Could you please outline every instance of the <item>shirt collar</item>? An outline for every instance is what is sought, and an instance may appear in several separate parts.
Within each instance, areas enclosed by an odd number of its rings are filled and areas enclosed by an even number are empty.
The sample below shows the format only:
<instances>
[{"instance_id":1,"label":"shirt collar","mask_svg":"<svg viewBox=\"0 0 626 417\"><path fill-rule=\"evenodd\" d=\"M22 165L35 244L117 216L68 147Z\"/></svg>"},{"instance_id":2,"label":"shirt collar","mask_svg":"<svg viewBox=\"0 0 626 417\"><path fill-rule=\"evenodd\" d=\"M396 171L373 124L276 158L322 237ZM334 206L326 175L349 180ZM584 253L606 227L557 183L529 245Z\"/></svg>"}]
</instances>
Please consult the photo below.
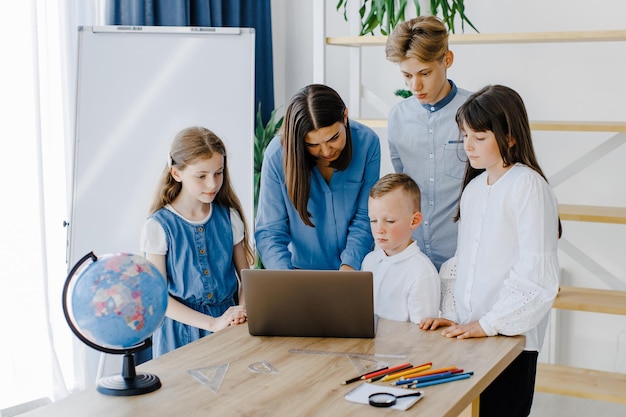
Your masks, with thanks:
<instances>
[{"instance_id":1,"label":"shirt collar","mask_svg":"<svg viewBox=\"0 0 626 417\"><path fill-rule=\"evenodd\" d=\"M453 100L457 92L457 87L452 80L448 80L452 88L448 95L438 102L434 104L421 104L425 109L430 112L435 112L439 110L444 107Z\"/></svg>"},{"instance_id":2,"label":"shirt collar","mask_svg":"<svg viewBox=\"0 0 626 417\"><path fill-rule=\"evenodd\" d=\"M378 261L381 262L398 263L403 261L414 256L415 256L416 252L419 252L420 250L415 241L412 241L412 243L400 253L393 255L387 256L381 248L382 254L381 259Z\"/></svg>"}]
</instances>

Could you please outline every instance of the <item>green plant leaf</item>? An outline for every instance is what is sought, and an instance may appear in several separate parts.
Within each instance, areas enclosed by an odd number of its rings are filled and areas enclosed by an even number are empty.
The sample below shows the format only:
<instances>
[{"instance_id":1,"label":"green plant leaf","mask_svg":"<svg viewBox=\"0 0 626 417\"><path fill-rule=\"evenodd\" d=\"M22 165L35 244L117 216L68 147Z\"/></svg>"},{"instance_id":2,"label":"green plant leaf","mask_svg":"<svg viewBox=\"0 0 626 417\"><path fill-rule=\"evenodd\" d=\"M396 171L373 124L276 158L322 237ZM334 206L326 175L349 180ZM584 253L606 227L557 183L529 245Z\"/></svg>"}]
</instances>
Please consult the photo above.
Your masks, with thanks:
<instances>
[{"instance_id":1,"label":"green plant leaf","mask_svg":"<svg viewBox=\"0 0 626 417\"><path fill-rule=\"evenodd\" d=\"M361 6L359 12L361 22L360 36L374 33L377 28L384 35L388 35L395 27L399 23L405 20L406 8L408 0L361 0ZM464 33L466 22L474 31L479 32L466 15L464 0L430 0L430 11L432 15L440 16L445 25L451 33L455 33L455 20L458 14L461 21L461 28ZM347 8L348 0L338 0L336 8L339 12L343 8L343 15L345 20L348 21ZM419 0L413 0L417 14L421 16L422 12Z\"/></svg>"},{"instance_id":2,"label":"green plant leaf","mask_svg":"<svg viewBox=\"0 0 626 417\"><path fill-rule=\"evenodd\" d=\"M255 137L254 142L254 149L253 153L254 157L254 213L256 217L260 187L261 171L264 157L264 153L271 140L276 136L282 125L284 117L280 117L280 119L276 120L276 115L278 108L271 111L268 122L263 126L261 107L261 103L259 103L256 115Z\"/></svg>"},{"instance_id":3,"label":"green plant leaf","mask_svg":"<svg viewBox=\"0 0 626 417\"><path fill-rule=\"evenodd\" d=\"M408 98L412 96L413 95L411 91L404 89L399 89L394 92L394 95L404 98Z\"/></svg>"}]
</instances>

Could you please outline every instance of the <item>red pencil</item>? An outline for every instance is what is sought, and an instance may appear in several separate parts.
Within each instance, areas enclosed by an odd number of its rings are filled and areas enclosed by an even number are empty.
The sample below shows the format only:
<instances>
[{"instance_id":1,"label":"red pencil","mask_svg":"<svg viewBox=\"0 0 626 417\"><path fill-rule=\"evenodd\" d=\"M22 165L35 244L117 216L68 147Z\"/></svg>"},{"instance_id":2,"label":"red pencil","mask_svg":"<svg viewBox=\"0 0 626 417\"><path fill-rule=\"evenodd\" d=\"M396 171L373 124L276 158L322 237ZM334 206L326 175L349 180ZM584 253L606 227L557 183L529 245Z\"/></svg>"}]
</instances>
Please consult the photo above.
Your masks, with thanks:
<instances>
[{"instance_id":1,"label":"red pencil","mask_svg":"<svg viewBox=\"0 0 626 417\"><path fill-rule=\"evenodd\" d=\"M407 363L405 364L400 365L391 368L370 374L366 380L368 382L372 382L372 380L376 380L376 378L381 378L386 375L392 373L402 370L407 369L412 367L412 363Z\"/></svg>"}]
</instances>

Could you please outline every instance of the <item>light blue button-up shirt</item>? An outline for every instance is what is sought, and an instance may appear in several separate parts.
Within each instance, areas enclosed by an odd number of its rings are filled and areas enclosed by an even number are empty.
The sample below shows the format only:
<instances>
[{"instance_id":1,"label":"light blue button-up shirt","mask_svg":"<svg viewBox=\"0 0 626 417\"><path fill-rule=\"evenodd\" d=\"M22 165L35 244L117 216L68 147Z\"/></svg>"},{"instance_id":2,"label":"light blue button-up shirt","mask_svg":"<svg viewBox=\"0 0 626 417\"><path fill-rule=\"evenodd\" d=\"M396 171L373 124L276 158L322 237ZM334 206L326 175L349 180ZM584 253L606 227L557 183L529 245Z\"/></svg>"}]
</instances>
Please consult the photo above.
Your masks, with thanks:
<instances>
[{"instance_id":1,"label":"light blue button-up shirt","mask_svg":"<svg viewBox=\"0 0 626 417\"><path fill-rule=\"evenodd\" d=\"M312 215L311 219L315 227L305 225L288 197L283 167L283 151L279 137L275 137L266 148L262 169L261 183L255 230L256 248L266 269L314 269L325 270L338 269L343 263L360 270L362 259L374 248L367 210L369 191L380 175L380 146L378 136L370 128L351 120L350 125L352 140L352 159L347 169L343 171L335 170L329 184L325 181L318 169L314 167L311 174L311 189L307 209Z\"/></svg>"},{"instance_id":2,"label":"light blue button-up shirt","mask_svg":"<svg viewBox=\"0 0 626 417\"><path fill-rule=\"evenodd\" d=\"M412 233L420 248L431 260L438 270L443 262L454 256L457 242L457 225L453 221L460 194L466 159L461 136L455 120L456 112L472 93L458 88L450 80L452 91L439 102L432 105L423 105L413 96L401 101L392 107L388 120L388 140L392 164L396 172L405 172L417 182L421 191L422 224Z\"/></svg>"}]
</instances>

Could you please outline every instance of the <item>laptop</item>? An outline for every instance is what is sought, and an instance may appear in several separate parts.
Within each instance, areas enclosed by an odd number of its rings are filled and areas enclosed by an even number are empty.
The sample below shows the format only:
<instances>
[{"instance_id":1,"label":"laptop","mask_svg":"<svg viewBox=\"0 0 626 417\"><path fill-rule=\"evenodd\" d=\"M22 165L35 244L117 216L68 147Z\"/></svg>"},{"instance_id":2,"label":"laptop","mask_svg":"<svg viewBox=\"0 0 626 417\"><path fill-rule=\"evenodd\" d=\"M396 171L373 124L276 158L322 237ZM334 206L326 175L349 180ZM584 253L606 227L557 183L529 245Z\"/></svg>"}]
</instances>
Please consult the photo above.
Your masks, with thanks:
<instances>
[{"instance_id":1,"label":"laptop","mask_svg":"<svg viewBox=\"0 0 626 417\"><path fill-rule=\"evenodd\" d=\"M241 271L249 332L253 336L335 337L340 338L375 338L377 320L374 314L373 295L373 276L371 272L363 271L317 270L282 270L246 269Z\"/></svg>"}]
</instances>

